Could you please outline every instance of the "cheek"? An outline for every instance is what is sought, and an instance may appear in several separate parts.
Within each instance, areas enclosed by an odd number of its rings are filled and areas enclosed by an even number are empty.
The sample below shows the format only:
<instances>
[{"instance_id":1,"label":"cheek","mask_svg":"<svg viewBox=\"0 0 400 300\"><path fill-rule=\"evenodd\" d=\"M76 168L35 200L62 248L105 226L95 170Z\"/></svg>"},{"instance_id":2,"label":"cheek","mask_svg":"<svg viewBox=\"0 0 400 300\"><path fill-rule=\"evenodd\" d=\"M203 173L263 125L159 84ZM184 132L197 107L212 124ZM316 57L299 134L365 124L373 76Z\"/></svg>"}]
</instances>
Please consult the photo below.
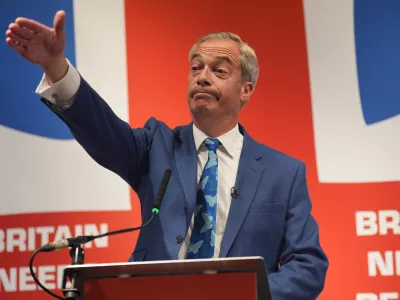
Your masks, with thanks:
<instances>
[{"instance_id":1,"label":"cheek","mask_svg":"<svg viewBox=\"0 0 400 300\"><path fill-rule=\"evenodd\" d=\"M187 82L188 84L188 86L192 84L194 80L194 76L190 73L189 73Z\"/></svg>"},{"instance_id":2,"label":"cheek","mask_svg":"<svg viewBox=\"0 0 400 300\"><path fill-rule=\"evenodd\" d=\"M232 85L228 86L221 91L225 102L229 102L229 106L234 107L240 105L242 97L242 93L241 88L236 85Z\"/></svg>"}]
</instances>

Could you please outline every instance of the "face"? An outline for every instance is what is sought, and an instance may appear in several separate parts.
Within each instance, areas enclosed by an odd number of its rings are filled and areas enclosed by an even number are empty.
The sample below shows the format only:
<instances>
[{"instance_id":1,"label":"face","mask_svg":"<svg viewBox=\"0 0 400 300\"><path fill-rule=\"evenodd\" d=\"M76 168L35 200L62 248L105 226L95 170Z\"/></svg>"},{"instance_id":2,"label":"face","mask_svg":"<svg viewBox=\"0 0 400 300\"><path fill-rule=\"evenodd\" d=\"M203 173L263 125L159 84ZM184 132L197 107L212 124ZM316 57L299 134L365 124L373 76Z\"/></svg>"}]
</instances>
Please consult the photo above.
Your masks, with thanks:
<instances>
[{"instance_id":1,"label":"face","mask_svg":"<svg viewBox=\"0 0 400 300\"><path fill-rule=\"evenodd\" d=\"M225 118L237 118L242 105L247 101L253 89L253 85L249 82L243 82L241 78L241 67L239 46L233 40L208 40L199 45L192 55L190 63L190 70L188 78L188 100L190 110L194 118L202 117Z\"/></svg>"}]
</instances>

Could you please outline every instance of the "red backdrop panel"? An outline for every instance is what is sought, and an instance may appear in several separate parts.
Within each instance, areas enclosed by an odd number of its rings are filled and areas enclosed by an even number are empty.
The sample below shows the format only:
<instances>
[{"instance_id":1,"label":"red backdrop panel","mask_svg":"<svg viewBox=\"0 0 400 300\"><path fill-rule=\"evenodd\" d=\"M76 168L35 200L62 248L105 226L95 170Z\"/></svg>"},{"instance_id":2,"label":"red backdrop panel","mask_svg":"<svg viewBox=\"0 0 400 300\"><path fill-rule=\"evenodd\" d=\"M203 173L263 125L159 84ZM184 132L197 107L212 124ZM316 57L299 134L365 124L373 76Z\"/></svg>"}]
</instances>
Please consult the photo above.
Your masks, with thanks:
<instances>
[{"instance_id":1,"label":"red backdrop panel","mask_svg":"<svg viewBox=\"0 0 400 300\"><path fill-rule=\"evenodd\" d=\"M172 127L190 122L190 117L186 101L186 82L189 66L187 57L189 49L199 36L216 31L230 31L238 34L256 50L260 66L260 77L254 94L242 112L240 120L252 136L261 142L301 159L307 164L307 174L314 215L319 223L321 232L321 242L331 261L326 287L320 299L355 299L356 293L365 292L396 291L398 277L370 278L367 269L367 250L395 250L395 237L356 237L355 211L394 209L396 196L400 191L400 185L396 183L358 184L320 184L317 177L313 131L310 89L302 1L259 1L255 3L237 4L232 2L207 0L200 3L185 1L166 2L162 1L141 2L137 1L126 1L129 93L130 103L130 118L132 126L142 126L150 115L164 121Z\"/></svg>"}]
</instances>

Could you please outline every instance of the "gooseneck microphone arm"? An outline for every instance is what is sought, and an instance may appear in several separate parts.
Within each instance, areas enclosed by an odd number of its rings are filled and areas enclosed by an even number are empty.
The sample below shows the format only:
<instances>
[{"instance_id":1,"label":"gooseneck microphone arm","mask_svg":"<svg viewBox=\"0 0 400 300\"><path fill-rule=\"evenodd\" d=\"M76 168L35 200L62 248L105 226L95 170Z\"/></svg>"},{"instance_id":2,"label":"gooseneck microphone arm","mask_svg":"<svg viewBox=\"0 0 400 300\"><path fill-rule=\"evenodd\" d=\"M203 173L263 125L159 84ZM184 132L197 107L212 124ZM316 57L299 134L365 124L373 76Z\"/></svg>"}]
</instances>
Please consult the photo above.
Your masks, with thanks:
<instances>
[{"instance_id":1,"label":"gooseneck microphone arm","mask_svg":"<svg viewBox=\"0 0 400 300\"><path fill-rule=\"evenodd\" d=\"M41 252L49 252L66 248L71 248L70 252L72 259L72 264L83 264L83 257L84 253L81 245L102 237L125 233L139 230L149 225L159 213L162 201L171 176L171 169L166 169L162 178L158 191L154 200L152 211L152 215L149 220L140 226L113 231L102 234L96 235L80 236L57 241L46 244L33 252L29 264L30 272L36 284L42 288L45 292L54 297L61 300L78 299L79 295L79 290L75 287L80 284L72 281L76 281L75 277L71 282L71 289L63 290L66 297L65 299L49 290L43 285L40 282L36 276L33 267L33 263L35 256Z\"/></svg>"}]
</instances>

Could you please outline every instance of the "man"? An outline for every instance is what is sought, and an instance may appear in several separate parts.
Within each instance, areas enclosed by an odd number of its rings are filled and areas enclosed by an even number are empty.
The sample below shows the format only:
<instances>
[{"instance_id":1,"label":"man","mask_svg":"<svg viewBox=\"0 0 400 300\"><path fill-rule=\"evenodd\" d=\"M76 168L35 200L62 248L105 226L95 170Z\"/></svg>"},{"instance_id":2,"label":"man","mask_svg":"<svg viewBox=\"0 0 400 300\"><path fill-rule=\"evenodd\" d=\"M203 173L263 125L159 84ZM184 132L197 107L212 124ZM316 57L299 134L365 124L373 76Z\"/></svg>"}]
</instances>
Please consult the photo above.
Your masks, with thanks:
<instances>
[{"instance_id":1,"label":"man","mask_svg":"<svg viewBox=\"0 0 400 300\"><path fill-rule=\"evenodd\" d=\"M64 57L65 35L64 30L65 12L58 12L55 17L53 29L26 18L18 18L6 32L6 43L29 61L41 66L45 74L38 88L42 101L68 125L75 138L98 163L121 176L139 195L144 221L150 217L155 194L165 169L172 169L172 175L162 205L161 212L152 224L141 231L131 261L251 256L262 256L266 263L273 300L300 299L315 299L323 289L328 263L327 259L319 243L318 225L310 213L311 206L306 183L305 167L302 162L254 141L238 122L239 113L254 91L258 75L258 63L254 51L237 36L230 33L216 33L201 38L190 50L190 70L188 78L188 102L194 123L172 129L151 117L142 128L133 129L115 115L107 104L88 84Z\"/></svg>"}]
</instances>

